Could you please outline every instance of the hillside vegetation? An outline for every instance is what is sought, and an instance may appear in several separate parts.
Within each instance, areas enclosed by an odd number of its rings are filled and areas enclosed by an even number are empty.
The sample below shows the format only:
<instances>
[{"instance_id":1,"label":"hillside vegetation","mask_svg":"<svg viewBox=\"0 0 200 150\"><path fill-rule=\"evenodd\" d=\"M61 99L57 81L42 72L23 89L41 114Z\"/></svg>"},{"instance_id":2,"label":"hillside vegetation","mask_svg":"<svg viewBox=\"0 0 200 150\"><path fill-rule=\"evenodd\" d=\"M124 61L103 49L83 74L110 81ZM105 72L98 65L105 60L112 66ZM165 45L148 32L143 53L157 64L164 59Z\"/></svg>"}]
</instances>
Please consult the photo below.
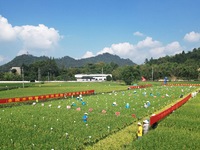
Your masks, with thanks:
<instances>
[{"instance_id":1,"label":"hillside vegetation","mask_svg":"<svg viewBox=\"0 0 200 150\"><path fill-rule=\"evenodd\" d=\"M103 53L105 54L96 55L98 56L88 58L80 59L75 59L71 57L67 56L65 56L61 58L53 58L45 56L37 57L38 56L28 55L26 54L15 57L13 60L4 65L0 66L0 72L7 71L12 67L20 67L24 65L28 66L37 62L44 61L46 61L50 59L54 60L58 68L67 68L78 67L82 67L87 64L93 64L101 62L107 63L111 63L112 62L120 66L128 65L132 65L136 64L129 59L125 59L118 57L120 56L110 54L108 53Z\"/></svg>"},{"instance_id":2,"label":"hillside vegetation","mask_svg":"<svg viewBox=\"0 0 200 150\"><path fill-rule=\"evenodd\" d=\"M142 77L149 81L153 81L162 80L167 76L168 81L199 81L200 77L200 48L196 49L196 48L186 54L184 51L180 54L177 54L173 56L167 56L157 59L150 58L150 60L146 59L144 64L137 65L128 59L123 59L118 56L106 53L95 57L84 59L76 60L67 56L60 59L49 58L45 57L40 57L39 56L40 60L34 59L37 58L30 55L24 55L16 57L14 60L0 67L1 72L0 73L0 80L19 80L36 81L34 80L43 81L57 81L61 80L64 81L75 80L75 74L102 74L100 73L108 74L112 74L112 78L106 79L109 81L124 81L128 86L141 80L141 76ZM3 71L5 67L9 70L11 66L17 66L21 67L22 75L18 74L14 68L10 72ZM25 63L29 60L33 60L30 63ZM76 65L74 67L72 63Z\"/></svg>"}]
</instances>

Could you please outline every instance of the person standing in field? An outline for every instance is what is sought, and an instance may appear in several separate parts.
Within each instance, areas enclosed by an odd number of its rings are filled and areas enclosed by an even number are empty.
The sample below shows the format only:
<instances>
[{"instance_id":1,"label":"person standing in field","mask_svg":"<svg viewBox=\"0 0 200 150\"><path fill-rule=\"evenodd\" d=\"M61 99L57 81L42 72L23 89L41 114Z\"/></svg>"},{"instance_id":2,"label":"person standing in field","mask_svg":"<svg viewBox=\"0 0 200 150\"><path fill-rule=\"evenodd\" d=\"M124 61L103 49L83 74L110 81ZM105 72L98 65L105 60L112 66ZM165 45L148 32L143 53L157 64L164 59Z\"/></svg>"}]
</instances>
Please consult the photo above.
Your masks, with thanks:
<instances>
[{"instance_id":1,"label":"person standing in field","mask_svg":"<svg viewBox=\"0 0 200 150\"><path fill-rule=\"evenodd\" d=\"M86 113L84 113L84 115L82 119L83 119L83 122L87 123L88 118L88 114Z\"/></svg>"},{"instance_id":2,"label":"person standing in field","mask_svg":"<svg viewBox=\"0 0 200 150\"><path fill-rule=\"evenodd\" d=\"M148 132L149 128L149 124L148 120L144 120L143 123L143 134L146 134Z\"/></svg>"},{"instance_id":3,"label":"person standing in field","mask_svg":"<svg viewBox=\"0 0 200 150\"><path fill-rule=\"evenodd\" d=\"M143 128L141 123L139 121L138 124L138 128L137 135L137 139L140 139L142 136Z\"/></svg>"}]
</instances>

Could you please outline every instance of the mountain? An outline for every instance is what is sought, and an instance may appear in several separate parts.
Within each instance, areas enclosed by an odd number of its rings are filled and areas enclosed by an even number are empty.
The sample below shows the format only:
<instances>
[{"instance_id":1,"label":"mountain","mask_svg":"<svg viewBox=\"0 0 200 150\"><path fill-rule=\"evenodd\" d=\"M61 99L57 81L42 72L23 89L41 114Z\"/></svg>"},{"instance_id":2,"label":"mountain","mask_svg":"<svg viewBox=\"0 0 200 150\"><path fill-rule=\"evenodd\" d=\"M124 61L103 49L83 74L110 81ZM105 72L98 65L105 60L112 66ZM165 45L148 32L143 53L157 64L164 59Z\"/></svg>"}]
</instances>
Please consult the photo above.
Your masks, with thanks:
<instances>
[{"instance_id":1,"label":"mountain","mask_svg":"<svg viewBox=\"0 0 200 150\"><path fill-rule=\"evenodd\" d=\"M131 65L135 65L135 63L134 63L129 59L125 59L118 57L120 56L110 54L108 53L103 53L105 54L101 54L94 57L87 58L76 60L67 56L64 57L60 59L55 59L55 60L59 67L62 67L63 66L67 68L72 67L80 67L86 65L84 64L92 63L96 63L100 62L109 63L113 62L119 65L120 66Z\"/></svg>"},{"instance_id":2,"label":"mountain","mask_svg":"<svg viewBox=\"0 0 200 150\"><path fill-rule=\"evenodd\" d=\"M5 64L1 66L0 67L0 72L2 72L9 71L11 67L21 67L23 63L24 64L29 65L35 62L40 61L41 61L49 59L48 57L44 56L38 57L34 57L36 56L30 55L25 54L23 55L17 56L11 61L6 64Z\"/></svg>"},{"instance_id":3,"label":"mountain","mask_svg":"<svg viewBox=\"0 0 200 150\"><path fill-rule=\"evenodd\" d=\"M68 56L67 56L60 58L54 58L59 68L63 68L64 67L68 68L73 67L80 67L86 65L84 64L93 63L103 62L106 63L110 63L112 62L117 64L120 66L130 65L134 65L136 64L129 59L125 59L118 57L120 56L110 54L108 53L103 53L105 54L96 55L98 56L88 58L80 59L77 60ZM0 66L0 72L8 71L11 67L20 67L22 64L29 65L35 62L49 59L49 57L45 56L38 57L31 55L24 54L24 55L17 56L11 61L4 65Z\"/></svg>"}]
</instances>

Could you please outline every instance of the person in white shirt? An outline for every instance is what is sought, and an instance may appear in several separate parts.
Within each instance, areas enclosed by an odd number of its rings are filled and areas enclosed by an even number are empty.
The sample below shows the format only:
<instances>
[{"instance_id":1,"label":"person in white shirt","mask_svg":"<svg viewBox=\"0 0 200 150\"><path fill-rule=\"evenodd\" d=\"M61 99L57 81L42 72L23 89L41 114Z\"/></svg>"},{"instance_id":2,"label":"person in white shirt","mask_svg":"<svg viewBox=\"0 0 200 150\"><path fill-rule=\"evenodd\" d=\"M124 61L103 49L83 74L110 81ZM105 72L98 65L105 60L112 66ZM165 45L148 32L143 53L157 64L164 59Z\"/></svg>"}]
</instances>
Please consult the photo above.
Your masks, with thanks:
<instances>
[{"instance_id":1,"label":"person in white shirt","mask_svg":"<svg viewBox=\"0 0 200 150\"><path fill-rule=\"evenodd\" d=\"M148 132L149 128L149 124L148 120L144 120L143 123L143 134L146 134Z\"/></svg>"}]
</instances>

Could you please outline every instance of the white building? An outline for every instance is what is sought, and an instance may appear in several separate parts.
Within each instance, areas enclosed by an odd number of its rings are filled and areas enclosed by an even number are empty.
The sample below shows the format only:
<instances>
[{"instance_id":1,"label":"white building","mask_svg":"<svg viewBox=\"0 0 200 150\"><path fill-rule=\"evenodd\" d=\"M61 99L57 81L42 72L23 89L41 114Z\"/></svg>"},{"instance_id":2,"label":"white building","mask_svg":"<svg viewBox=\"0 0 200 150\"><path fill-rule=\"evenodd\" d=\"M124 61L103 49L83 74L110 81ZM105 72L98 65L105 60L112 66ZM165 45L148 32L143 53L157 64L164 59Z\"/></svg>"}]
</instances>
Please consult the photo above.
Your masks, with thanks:
<instances>
[{"instance_id":1,"label":"white building","mask_svg":"<svg viewBox=\"0 0 200 150\"><path fill-rule=\"evenodd\" d=\"M77 80L77 81L81 82L88 81L86 82L91 81L99 81L97 82L101 81L99 82L103 81L106 81L106 77L108 76L112 77L112 75L110 74L76 74L75 77Z\"/></svg>"},{"instance_id":2,"label":"white building","mask_svg":"<svg viewBox=\"0 0 200 150\"><path fill-rule=\"evenodd\" d=\"M9 70L15 69L17 74L20 75L21 75L21 68L19 67L13 67Z\"/></svg>"}]
</instances>

